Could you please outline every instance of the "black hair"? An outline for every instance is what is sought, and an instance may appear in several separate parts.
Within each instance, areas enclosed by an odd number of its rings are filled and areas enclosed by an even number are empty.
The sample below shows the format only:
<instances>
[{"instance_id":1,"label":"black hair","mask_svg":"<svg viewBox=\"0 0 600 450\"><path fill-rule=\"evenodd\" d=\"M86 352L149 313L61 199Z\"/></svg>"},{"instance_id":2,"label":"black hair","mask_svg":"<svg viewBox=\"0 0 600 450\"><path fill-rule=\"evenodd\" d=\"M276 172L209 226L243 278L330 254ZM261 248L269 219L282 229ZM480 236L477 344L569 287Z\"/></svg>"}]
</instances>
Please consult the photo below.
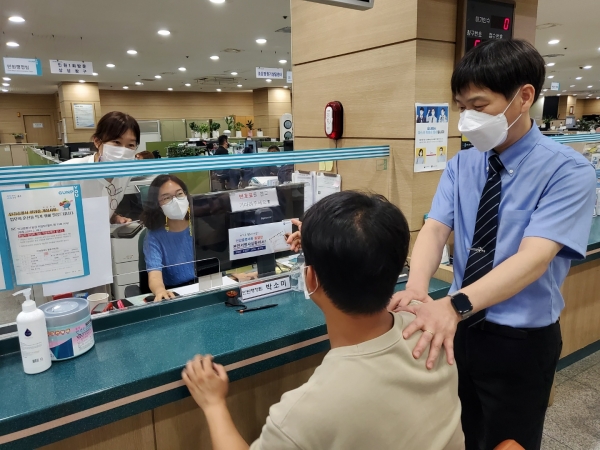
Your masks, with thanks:
<instances>
[{"instance_id":1,"label":"black hair","mask_svg":"<svg viewBox=\"0 0 600 450\"><path fill-rule=\"evenodd\" d=\"M178 184L189 197L189 193L186 185L179 177L172 175L166 174L157 176L152 182L149 187L147 197L143 205L143 211L140 218L142 223L150 230L156 230L165 225L166 217L163 212L158 199L160 189L162 185L170 181Z\"/></svg>"},{"instance_id":2,"label":"black hair","mask_svg":"<svg viewBox=\"0 0 600 450\"><path fill-rule=\"evenodd\" d=\"M421 157L423 154L423 149L419 149L418 155L419 154Z\"/></svg>"},{"instance_id":3,"label":"black hair","mask_svg":"<svg viewBox=\"0 0 600 450\"><path fill-rule=\"evenodd\" d=\"M228 142L228 137L225 135L220 135L218 139L218 145L221 146L225 143Z\"/></svg>"},{"instance_id":4,"label":"black hair","mask_svg":"<svg viewBox=\"0 0 600 450\"><path fill-rule=\"evenodd\" d=\"M420 107L420 111L424 111L424 108L422 107Z\"/></svg>"},{"instance_id":5,"label":"black hair","mask_svg":"<svg viewBox=\"0 0 600 450\"><path fill-rule=\"evenodd\" d=\"M92 139L96 138L103 143L113 141L118 139L130 129L135 135L137 145L140 145L140 129L139 125L135 119L129 115L118 111L114 111L106 114L100 119L97 125L96 130L92 137Z\"/></svg>"},{"instance_id":6,"label":"black hair","mask_svg":"<svg viewBox=\"0 0 600 450\"><path fill-rule=\"evenodd\" d=\"M451 81L451 87L454 97L472 85L479 88L486 88L494 92L502 94L507 100L511 100L519 88L530 83L535 89L534 104L538 99L545 81L545 61L535 47L525 40L491 40L483 42L466 53L454 70Z\"/></svg>"},{"instance_id":7,"label":"black hair","mask_svg":"<svg viewBox=\"0 0 600 450\"><path fill-rule=\"evenodd\" d=\"M278 146L276 145L272 145L268 147L268 152L280 152L280 150Z\"/></svg>"},{"instance_id":8,"label":"black hair","mask_svg":"<svg viewBox=\"0 0 600 450\"><path fill-rule=\"evenodd\" d=\"M384 310L393 294L395 285L407 258L410 236L408 224L400 209L380 195L362 193L354 191L345 191L327 196L318 202L305 213L302 228L302 244L306 265L314 267L320 285L335 307L345 313L353 315L371 315Z\"/></svg>"}]
</instances>

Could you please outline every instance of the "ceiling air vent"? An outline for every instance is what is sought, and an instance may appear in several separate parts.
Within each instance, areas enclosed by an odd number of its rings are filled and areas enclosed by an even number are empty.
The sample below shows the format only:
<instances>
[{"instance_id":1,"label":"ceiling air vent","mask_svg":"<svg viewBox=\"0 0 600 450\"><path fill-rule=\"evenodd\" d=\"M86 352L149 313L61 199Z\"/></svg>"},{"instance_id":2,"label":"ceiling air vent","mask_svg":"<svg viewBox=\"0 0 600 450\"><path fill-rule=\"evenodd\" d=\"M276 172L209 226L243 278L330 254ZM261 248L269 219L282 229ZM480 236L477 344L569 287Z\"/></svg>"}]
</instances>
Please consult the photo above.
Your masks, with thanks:
<instances>
[{"instance_id":1,"label":"ceiling air vent","mask_svg":"<svg viewBox=\"0 0 600 450\"><path fill-rule=\"evenodd\" d=\"M241 53L242 51L243 50L232 48L227 48L223 50L223 52L230 53Z\"/></svg>"},{"instance_id":2,"label":"ceiling air vent","mask_svg":"<svg viewBox=\"0 0 600 450\"><path fill-rule=\"evenodd\" d=\"M288 27L284 27L277 30L275 32L287 33L290 34L291 32L291 26L286 26Z\"/></svg>"},{"instance_id":3,"label":"ceiling air vent","mask_svg":"<svg viewBox=\"0 0 600 450\"><path fill-rule=\"evenodd\" d=\"M545 54L547 55L542 55L543 58L552 58L561 57L565 55L563 54Z\"/></svg>"},{"instance_id":4,"label":"ceiling air vent","mask_svg":"<svg viewBox=\"0 0 600 450\"><path fill-rule=\"evenodd\" d=\"M156 81L153 79L141 79L142 81L149 82Z\"/></svg>"},{"instance_id":5,"label":"ceiling air vent","mask_svg":"<svg viewBox=\"0 0 600 450\"><path fill-rule=\"evenodd\" d=\"M205 85L230 85L236 83L236 79L232 77L221 77L215 76L217 77L204 77L193 80L198 84Z\"/></svg>"},{"instance_id":6,"label":"ceiling air vent","mask_svg":"<svg viewBox=\"0 0 600 450\"><path fill-rule=\"evenodd\" d=\"M541 24L536 26L536 29L540 30L545 29L553 28L554 27L561 26L561 24L555 23L544 23L546 24Z\"/></svg>"}]
</instances>

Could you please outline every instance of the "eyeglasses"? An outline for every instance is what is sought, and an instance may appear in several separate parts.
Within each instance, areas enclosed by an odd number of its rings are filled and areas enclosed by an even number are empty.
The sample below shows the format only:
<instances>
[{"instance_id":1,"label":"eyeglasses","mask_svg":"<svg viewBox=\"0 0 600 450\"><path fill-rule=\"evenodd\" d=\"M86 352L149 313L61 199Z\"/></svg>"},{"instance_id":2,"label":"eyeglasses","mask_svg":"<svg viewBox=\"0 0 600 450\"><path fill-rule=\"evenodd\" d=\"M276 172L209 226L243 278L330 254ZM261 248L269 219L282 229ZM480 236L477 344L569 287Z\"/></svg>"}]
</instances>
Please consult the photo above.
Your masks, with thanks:
<instances>
[{"instance_id":1,"label":"eyeglasses","mask_svg":"<svg viewBox=\"0 0 600 450\"><path fill-rule=\"evenodd\" d=\"M176 198L180 200L186 199L187 195L183 190L179 190L175 195L167 194L164 195L159 198L159 206L163 206L169 203L175 198Z\"/></svg>"},{"instance_id":2,"label":"eyeglasses","mask_svg":"<svg viewBox=\"0 0 600 450\"><path fill-rule=\"evenodd\" d=\"M108 193L111 198L110 199L110 207L112 211L116 210L118 206L118 202L116 198L114 197L117 195L116 190L116 186L115 188L114 184L110 183L106 188Z\"/></svg>"}]
</instances>

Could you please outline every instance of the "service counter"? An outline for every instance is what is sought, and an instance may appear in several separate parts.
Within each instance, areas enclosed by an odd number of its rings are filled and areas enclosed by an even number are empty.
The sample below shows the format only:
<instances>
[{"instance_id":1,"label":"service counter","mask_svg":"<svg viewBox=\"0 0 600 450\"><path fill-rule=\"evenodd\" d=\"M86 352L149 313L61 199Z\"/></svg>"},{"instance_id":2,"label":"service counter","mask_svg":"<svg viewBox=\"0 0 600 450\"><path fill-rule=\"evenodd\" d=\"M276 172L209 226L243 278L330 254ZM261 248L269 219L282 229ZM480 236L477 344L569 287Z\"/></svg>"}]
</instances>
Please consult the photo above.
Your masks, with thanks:
<instances>
[{"instance_id":1,"label":"service counter","mask_svg":"<svg viewBox=\"0 0 600 450\"><path fill-rule=\"evenodd\" d=\"M329 346L324 316L312 301L306 300L302 292L288 292L252 302L252 306L277 302L277 307L243 315L224 305L225 295L223 290L170 301L93 319L96 346L87 353L74 359L55 363L48 371L37 375L24 375L16 337L0 342L0 449L32 449L50 444L47 449L161 449L210 448L208 433L201 411L195 406L181 380L181 369L196 353L213 354L218 362L225 365L232 383L229 399L233 417L245 438L251 440L257 437L268 413L269 406L279 400L281 394L305 382L322 359ZM430 285L430 294L435 300L446 296L450 285L434 278ZM399 283L396 290L404 289L405 283Z\"/></svg>"}]
</instances>

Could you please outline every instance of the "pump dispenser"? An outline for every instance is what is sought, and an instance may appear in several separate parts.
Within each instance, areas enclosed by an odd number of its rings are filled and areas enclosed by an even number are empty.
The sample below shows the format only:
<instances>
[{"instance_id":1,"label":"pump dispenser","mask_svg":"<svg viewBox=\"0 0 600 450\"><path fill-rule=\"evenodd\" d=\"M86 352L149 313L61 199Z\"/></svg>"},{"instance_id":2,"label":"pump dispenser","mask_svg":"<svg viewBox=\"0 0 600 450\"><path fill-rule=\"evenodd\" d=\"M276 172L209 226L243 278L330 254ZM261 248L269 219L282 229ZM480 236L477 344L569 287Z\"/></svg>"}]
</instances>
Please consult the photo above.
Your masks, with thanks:
<instances>
[{"instance_id":1,"label":"pump dispenser","mask_svg":"<svg viewBox=\"0 0 600 450\"><path fill-rule=\"evenodd\" d=\"M16 321L23 365L24 370L26 374L36 374L47 370L51 365L51 360L47 330L45 316L43 312L37 308L36 304L31 298L31 288L26 288L13 294L14 297L21 294L26 298L22 305L22 312L18 314Z\"/></svg>"}]
</instances>

